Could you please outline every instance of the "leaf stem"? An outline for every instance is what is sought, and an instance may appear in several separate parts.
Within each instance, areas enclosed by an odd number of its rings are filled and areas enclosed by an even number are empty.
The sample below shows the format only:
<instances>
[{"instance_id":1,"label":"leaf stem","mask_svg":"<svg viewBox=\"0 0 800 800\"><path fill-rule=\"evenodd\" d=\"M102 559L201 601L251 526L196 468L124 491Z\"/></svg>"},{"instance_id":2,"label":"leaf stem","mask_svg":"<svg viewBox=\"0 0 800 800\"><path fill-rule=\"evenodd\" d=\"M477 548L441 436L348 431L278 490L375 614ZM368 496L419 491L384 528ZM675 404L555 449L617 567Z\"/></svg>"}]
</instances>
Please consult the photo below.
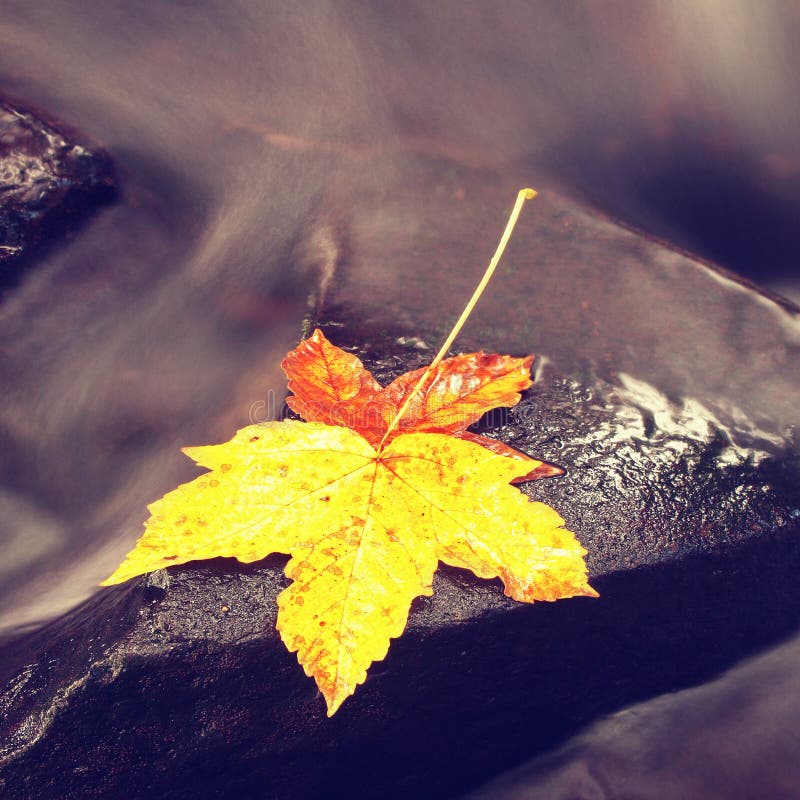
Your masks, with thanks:
<instances>
[{"instance_id":1,"label":"leaf stem","mask_svg":"<svg viewBox=\"0 0 800 800\"><path fill-rule=\"evenodd\" d=\"M453 328L431 363L426 369L390 423L378 447L379 453L383 448L387 439L396 428L408 409L413 399L418 393L432 372L446 354L476 305L493 274L503 254L515 226L525 200L533 199L537 194L536 190L529 188L519 190L516 201L496 250L482 278Z\"/></svg>"}]
</instances>

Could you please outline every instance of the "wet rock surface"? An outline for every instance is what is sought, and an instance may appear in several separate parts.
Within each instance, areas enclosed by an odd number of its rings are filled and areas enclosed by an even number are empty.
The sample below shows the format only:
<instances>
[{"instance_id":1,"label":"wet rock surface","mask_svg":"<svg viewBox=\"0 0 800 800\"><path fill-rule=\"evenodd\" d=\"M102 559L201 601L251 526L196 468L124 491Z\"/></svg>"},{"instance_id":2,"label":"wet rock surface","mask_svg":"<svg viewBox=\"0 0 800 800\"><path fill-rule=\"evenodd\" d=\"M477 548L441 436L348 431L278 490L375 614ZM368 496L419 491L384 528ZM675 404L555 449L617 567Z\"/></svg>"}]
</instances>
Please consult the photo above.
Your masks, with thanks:
<instances>
[{"instance_id":1,"label":"wet rock surface","mask_svg":"<svg viewBox=\"0 0 800 800\"><path fill-rule=\"evenodd\" d=\"M45 121L34 114L0 99L0 291L13 285L19 278L34 253L52 237L67 234L96 208L114 197L114 176L110 160L100 149L80 143L75 135L61 126Z\"/></svg>"},{"instance_id":2,"label":"wet rock surface","mask_svg":"<svg viewBox=\"0 0 800 800\"><path fill-rule=\"evenodd\" d=\"M731 545L766 531L774 532L800 524L800 499L793 495L800 485L800 456L793 444L750 428L743 419L740 427L727 425L701 404L673 402L652 386L627 377L617 386L596 378L591 384L565 376L549 365L535 369L536 381L517 406L488 413L472 430L500 440L532 456L565 467L565 476L525 484L522 489L532 498L556 507L590 552L587 558L592 574L600 575L657 563L693 553L719 553ZM409 346L404 336L391 342L362 330L359 343L339 323L322 326L328 337L361 356L384 385L405 369L425 366L434 353Z\"/></svg>"},{"instance_id":3,"label":"wet rock surface","mask_svg":"<svg viewBox=\"0 0 800 800\"><path fill-rule=\"evenodd\" d=\"M504 598L500 585L458 570L439 568L432 597L414 602L407 630L333 719L326 719L322 698L275 633L276 596L286 585L281 556L248 566L222 559L158 573L100 593L63 618L4 647L0 659L2 724L1 787L8 798L147 796L281 798L330 797L453 797L552 744L598 716L640 699L704 681L747 654L796 630L800 617L795 577L800 566L800 466L790 428L769 426L740 411L726 416L705 402L661 389L657 377L645 381L634 368L612 374L540 358L536 383L517 408L480 422L482 432L566 468L565 476L527 484L520 490L557 508L587 548L592 581L602 596L526 606ZM319 322L333 342L358 354L382 382L430 361L440 331L425 321L407 325L425 290L418 285L377 324L353 284L364 283L356 260L334 289ZM583 241L586 273L600 226L608 259L647 259L651 270L680 295L683 277L723 295L713 301L745 315L770 301L736 286L725 293L706 268L634 234L576 213L565 225L563 209L550 216L546 210L538 232L570 242L576 271ZM527 321L495 312L493 330L480 344L495 349L504 338L520 353L542 348L541 333L526 346ZM779 359L794 346L790 333L778 325L759 335L772 338L771 358ZM586 310L555 297L553 312L569 332ZM540 274L517 267L510 292L533 293ZM437 281L459 275L463 262L455 255L441 261ZM682 331L653 330L678 357ZM759 387L766 397L798 378L776 371L775 384ZM620 363L608 341L592 345L608 365ZM761 349L738 340L740 358L758 359ZM615 320L595 310L597 324L611 328ZM654 309L650 322L655 326L664 309ZM658 259L670 259L670 270L662 271ZM366 251L355 232L354 251Z\"/></svg>"},{"instance_id":4,"label":"wet rock surface","mask_svg":"<svg viewBox=\"0 0 800 800\"><path fill-rule=\"evenodd\" d=\"M725 436L710 426L706 435L635 426L636 403L609 386L586 387L546 370L520 406L486 432L568 467L565 477L524 485L525 492L558 508L587 547L593 582L603 597L527 607L504 598L499 585L453 569L439 570L433 597L416 601L407 631L335 718L326 720L322 699L275 633L276 596L286 585L280 557L247 567L225 559L154 575L101 595L16 647L5 659L3 788L8 797L206 796L287 797L332 796L349 790L357 796L451 796L619 705L704 680L750 650L794 630L800 613L794 588L800 561L797 545L798 464L779 452L733 456ZM423 360L418 351L373 339L369 351L357 350L382 378Z\"/></svg>"}]
</instances>

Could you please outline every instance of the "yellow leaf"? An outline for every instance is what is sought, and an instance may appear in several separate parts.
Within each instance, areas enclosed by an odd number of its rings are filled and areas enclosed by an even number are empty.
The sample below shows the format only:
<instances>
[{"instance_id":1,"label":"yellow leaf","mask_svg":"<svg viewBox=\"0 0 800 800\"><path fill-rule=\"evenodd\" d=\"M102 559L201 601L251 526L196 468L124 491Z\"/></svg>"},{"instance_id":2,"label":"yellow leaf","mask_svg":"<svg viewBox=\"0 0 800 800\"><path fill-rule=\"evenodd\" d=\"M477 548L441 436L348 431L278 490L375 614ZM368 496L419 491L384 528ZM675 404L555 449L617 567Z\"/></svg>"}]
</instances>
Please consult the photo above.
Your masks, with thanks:
<instances>
[{"instance_id":1,"label":"yellow leaf","mask_svg":"<svg viewBox=\"0 0 800 800\"><path fill-rule=\"evenodd\" d=\"M145 533L119 569L103 583L110 585L152 570L197 559L225 556L253 562L275 552L292 554L285 573L293 582L279 597L278 629L289 651L295 651L307 674L314 677L326 700L330 716L364 679L370 663L385 657L391 638L402 634L413 597L431 594L432 577L439 561L469 569L482 578L500 577L509 596L528 602L597 593L588 585L582 547L557 513L542 503L532 502L509 483L538 464L494 453L474 442L438 433L400 434L379 452L355 430L323 424L288 421L244 428L227 444L185 449L188 455L212 471L172 491L151 506Z\"/></svg>"}]
</instances>

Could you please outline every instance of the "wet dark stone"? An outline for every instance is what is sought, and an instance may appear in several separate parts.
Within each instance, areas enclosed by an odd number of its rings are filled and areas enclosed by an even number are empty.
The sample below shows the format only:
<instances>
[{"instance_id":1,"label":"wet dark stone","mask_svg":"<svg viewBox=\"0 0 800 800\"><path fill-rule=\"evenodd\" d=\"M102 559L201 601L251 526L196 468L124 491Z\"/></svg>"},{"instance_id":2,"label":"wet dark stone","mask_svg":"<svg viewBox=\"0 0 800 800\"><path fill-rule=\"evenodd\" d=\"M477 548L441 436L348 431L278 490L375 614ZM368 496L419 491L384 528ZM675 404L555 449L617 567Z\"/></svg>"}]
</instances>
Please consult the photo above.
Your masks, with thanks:
<instances>
[{"instance_id":1,"label":"wet dark stone","mask_svg":"<svg viewBox=\"0 0 800 800\"><path fill-rule=\"evenodd\" d=\"M557 508L587 548L591 578L602 597L523 605L504 597L499 582L481 580L459 569L439 568L432 597L415 601L406 631L332 720L326 718L322 698L275 633L276 596L286 585L282 557L247 566L222 559L165 571L101 592L60 620L2 649L2 785L9 798L202 797L287 798L326 797L453 797L562 739L600 715L641 699L702 682L742 657L797 630L800 616L796 579L800 565L800 463L790 427L777 432L738 412L727 415L706 403L637 376L634 363L617 376L550 363L537 370L537 382L517 407L479 422L481 431L566 468L565 476L523 485L520 490ZM359 354L382 382L429 361L439 331L424 323L405 325L414 306L395 306L381 325L369 319L355 289L360 269L355 262L332 295L321 322L330 340ZM698 263L603 221L570 219L570 246L589 252L601 226L607 257L623 263L633 238L639 258L668 257L696 283L719 290L719 279ZM525 321L495 314L495 337L524 340ZM727 302L743 314L770 301L736 286ZM790 332L774 325L772 359L793 347ZM564 217L545 213L539 229L558 237ZM516 272L513 292L528 292L537 275ZM457 275L463 262L441 260L438 277ZM581 310L571 306L560 309L566 328ZM739 357L755 359L760 353L738 340ZM610 340L601 346L607 363L617 363ZM799 379L781 372L778 387Z\"/></svg>"},{"instance_id":2,"label":"wet dark stone","mask_svg":"<svg viewBox=\"0 0 800 800\"><path fill-rule=\"evenodd\" d=\"M0 291L13 285L39 249L54 237L68 235L96 208L112 199L115 193L113 171L110 159L101 149L81 142L78 136L57 123L46 122L38 116L0 99Z\"/></svg>"},{"instance_id":3,"label":"wet dark stone","mask_svg":"<svg viewBox=\"0 0 800 800\"><path fill-rule=\"evenodd\" d=\"M619 387L597 378L590 384L566 377L547 364L538 372L535 383L515 408L492 411L472 428L486 436L497 438L526 453L566 468L565 476L523 485L526 494L556 507L587 548L591 573L604 576L619 570L653 565L694 553L717 554L760 533L782 531L800 524L800 454L792 443L743 427L723 423L710 409L673 402L652 387L627 378ZM359 344L337 323L321 326L332 340L361 356L383 384L407 367L416 368L429 362L431 354L394 341L361 330Z\"/></svg>"}]
</instances>

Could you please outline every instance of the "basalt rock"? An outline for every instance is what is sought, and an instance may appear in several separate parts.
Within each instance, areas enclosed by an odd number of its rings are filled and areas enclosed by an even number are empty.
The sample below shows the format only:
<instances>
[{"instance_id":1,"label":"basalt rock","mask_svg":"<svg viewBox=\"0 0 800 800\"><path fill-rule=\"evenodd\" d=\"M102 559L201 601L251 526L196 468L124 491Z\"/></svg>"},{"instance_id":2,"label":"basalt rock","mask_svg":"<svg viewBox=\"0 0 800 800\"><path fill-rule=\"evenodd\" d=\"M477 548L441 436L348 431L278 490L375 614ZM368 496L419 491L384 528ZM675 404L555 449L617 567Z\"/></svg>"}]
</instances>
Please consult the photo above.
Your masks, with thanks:
<instances>
[{"instance_id":1,"label":"basalt rock","mask_svg":"<svg viewBox=\"0 0 800 800\"><path fill-rule=\"evenodd\" d=\"M286 585L280 556L247 566L223 559L167 570L103 591L50 626L4 648L1 787L8 798L197 797L292 798L321 797L453 797L566 736L597 716L640 699L705 680L748 653L796 629L800 616L797 592L800 470L797 449L783 415L777 428L742 410L736 390L710 405L699 385L700 400L639 371L621 335L592 347L605 355L596 368L540 357L534 386L516 408L481 421L482 432L563 467L566 475L523 485L520 490L557 508L587 548L592 582L602 596L524 606L503 596L500 585L452 568L439 568L432 597L415 601L406 631L337 714L327 720L322 699L275 632L276 596ZM367 304L369 245L355 233L354 252L362 254L335 286L318 322L332 341L358 354L381 381L429 362L438 330L430 321L408 326L423 290L415 289L379 320ZM538 231L555 247L568 241L572 266L587 284L598 235L621 272L644 260L662 288L675 282L675 295L685 292L682 276L714 295L714 304L747 316L773 301L726 282L696 262L558 200L539 211ZM759 342L771 336L773 362L793 351L797 320L792 310L768 308L778 322L756 342L713 343L723 363L734 345L743 361L765 356ZM542 347L542 336L525 348L528 321L497 313L481 344L499 350L504 338L522 352ZM667 311L654 308L649 317L658 346L639 356L644 366L670 346L679 360L683 333L659 325ZM588 311L551 297L541 323L574 326ZM524 268L518 243L511 295L537 295L542 272ZM444 282L464 270L461 258L440 258L437 279ZM758 387L767 396L798 377L776 372L775 384ZM612 330L616 321L594 309L598 324ZM427 217L424 202L405 209ZM489 202L482 193L472 212ZM625 372L606 368L625 362Z\"/></svg>"},{"instance_id":2,"label":"basalt rock","mask_svg":"<svg viewBox=\"0 0 800 800\"><path fill-rule=\"evenodd\" d=\"M15 283L36 250L54 237L67 235L96 208L113 198L115 191L112 165L107 155L95 147L80 142L77 136L58 124L47 122L30 112L0 99L0 290Z\"/></svg>"}]
</instances>

